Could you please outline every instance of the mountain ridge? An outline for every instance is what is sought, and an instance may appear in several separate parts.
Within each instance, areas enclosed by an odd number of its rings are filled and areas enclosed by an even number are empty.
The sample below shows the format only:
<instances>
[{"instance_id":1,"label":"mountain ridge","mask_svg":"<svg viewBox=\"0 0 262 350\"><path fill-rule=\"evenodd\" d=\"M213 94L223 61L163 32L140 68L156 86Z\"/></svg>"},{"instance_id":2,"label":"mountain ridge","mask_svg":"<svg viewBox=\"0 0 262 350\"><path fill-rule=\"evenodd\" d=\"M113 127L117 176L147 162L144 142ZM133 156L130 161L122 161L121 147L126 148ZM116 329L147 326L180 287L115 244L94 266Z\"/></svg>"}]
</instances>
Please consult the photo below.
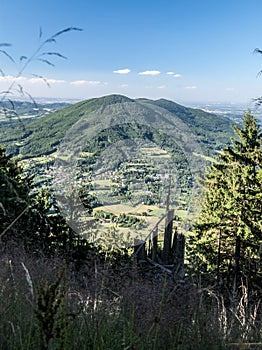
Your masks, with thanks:
<instances>
[{"instance_id":1,"label":"mountain ridge","mask_svg":"<svg viewBox=\"0 0 262 350\"><path fill-rule=\"evenodd\" d=\"M228 119L201 110L183 106L173 101L165 99L152 100L144 98L132 99L123 95L113 94L78 102L48 115L29 121L24 125L20 123L12 127L5 127L1 128L1 137L2 141L6 146L9 153L18 154L25 158L27 158L53 153L56 151L59 144L69 129L82 118L88 118L88 114L97 111L100 107L102 111L106 106L128 103L141 104L159 107L163 109L186 124L190 130L194 133L199 142L203 145L204 151L207 155L229 143L232 132L231 128L232 124Z\"/></svg>"}]
</instances>

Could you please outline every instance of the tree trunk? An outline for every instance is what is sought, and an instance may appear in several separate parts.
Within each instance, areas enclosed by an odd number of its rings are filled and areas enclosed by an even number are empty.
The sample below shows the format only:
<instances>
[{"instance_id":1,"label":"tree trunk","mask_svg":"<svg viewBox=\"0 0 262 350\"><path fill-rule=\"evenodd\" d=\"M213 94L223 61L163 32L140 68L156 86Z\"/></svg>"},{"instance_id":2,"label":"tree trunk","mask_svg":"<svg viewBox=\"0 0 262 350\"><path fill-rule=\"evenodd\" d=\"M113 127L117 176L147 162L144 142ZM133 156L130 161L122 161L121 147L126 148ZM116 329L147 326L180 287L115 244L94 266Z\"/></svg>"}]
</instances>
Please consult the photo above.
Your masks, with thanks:
<instances>
[{"instance_id":1,"label":"tree trunk","mask_svg":"<svg viewBox=\"0 0 262 350\"><path fill-rule=\"evenodd\" d=\"M234 260L235 258L235 264L233 276L233 282L236 287L238 287L238 282L240 273L240 269L241 247L241 240L239 236L236 237L235 248L235 255Z\"/></svg>"},{"instance_id":2,"label":"tree trunk","mask_svg":"<svg viewBox=\"0 0 262 350\"><path fill-rule=\"evenodd\" d=\"M217 259L217 269L216 274L217 282L219 285L220 279L220 272L221 256L221 240L222 230L223 229L219 228L218 238L218 242Z\"/></svg>"}]
</instances>

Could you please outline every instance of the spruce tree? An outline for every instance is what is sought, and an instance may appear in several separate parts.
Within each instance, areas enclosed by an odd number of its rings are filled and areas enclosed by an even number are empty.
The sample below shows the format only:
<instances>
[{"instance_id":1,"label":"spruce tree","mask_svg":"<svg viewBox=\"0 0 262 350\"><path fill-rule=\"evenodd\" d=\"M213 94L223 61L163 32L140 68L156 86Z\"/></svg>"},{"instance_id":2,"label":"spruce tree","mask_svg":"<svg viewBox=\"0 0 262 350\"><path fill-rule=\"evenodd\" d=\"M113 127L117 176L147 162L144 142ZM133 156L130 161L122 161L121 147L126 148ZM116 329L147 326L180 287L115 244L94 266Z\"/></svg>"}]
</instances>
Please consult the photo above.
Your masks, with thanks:
<instances>
[{"instance_id":1,"label":"spruce tree","mask_svg":"<svg viewBox=\"0 0 262 350\"><path fill-rule=\"evenodd\" d=\"M46 214L50 208L48 196L46 192L36 188L33 184L33 177L25 174L18 160L10 155L6 154L4 146L0 145L0 245L2 250L9 246L16 245L21 248L23 247L31 251L33 247L44 247L48 242L51 227L50 222Z\"/></svg>"},{"instance_id":2,"label":"spruce tree","mask_svg":"<svg viewBox=\"0 0 262 350\"><path fill-rule=\"evenodd\" d=\"M262 223L261 217L262 209L262 137L257 120L248 111L243 118L243 127L234 127L237 138L232 141L232 146L226 147L208 169L205 179L205 193L201 211L195 227L195 246L197 251L195 263L198 264L199 270L211 278L215 276L219 285L230 288L239 286L243 280L253 288L261 288L261 257Z\"/></svg>"}]
</instances>

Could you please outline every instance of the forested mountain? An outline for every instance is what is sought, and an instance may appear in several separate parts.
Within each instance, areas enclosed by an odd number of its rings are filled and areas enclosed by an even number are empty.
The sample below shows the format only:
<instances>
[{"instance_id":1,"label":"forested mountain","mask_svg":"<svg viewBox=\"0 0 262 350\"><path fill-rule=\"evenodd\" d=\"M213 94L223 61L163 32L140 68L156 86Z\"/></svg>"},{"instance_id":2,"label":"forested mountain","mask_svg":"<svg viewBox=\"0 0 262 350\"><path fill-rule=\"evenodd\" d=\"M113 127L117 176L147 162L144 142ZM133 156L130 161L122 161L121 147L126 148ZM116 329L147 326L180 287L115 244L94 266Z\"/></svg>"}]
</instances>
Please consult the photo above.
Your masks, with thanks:
<instances>
[{"instance_id":1,"label":"forested mountain","mask_svg":"<svg viewBox=\"0 0 262 350\"><path fill-rule=\"evenodd\" d=\"M84 118L88 120L89 114L100 109L100 111L109 106L114 104L133 103L137 105L159 107L168 113L168 118L172 120L176 118L188 127L188 129L200 144L205 155L212 154L215 149L219 149L229 142L232 135L231 124L227 119L196 109L188 108L167 100L163 99L155 101L147 99L141 99L133 100L121 95L111 95L99 98L95 98L80 102L40 118L22 123L20 122L10 125L1 125L1 142L5 144L8 153L16 154L20 154L25 158L38 156L52 153L56 151L59 144L67 132L75 123Z\"/></svg>"}]
</instances>

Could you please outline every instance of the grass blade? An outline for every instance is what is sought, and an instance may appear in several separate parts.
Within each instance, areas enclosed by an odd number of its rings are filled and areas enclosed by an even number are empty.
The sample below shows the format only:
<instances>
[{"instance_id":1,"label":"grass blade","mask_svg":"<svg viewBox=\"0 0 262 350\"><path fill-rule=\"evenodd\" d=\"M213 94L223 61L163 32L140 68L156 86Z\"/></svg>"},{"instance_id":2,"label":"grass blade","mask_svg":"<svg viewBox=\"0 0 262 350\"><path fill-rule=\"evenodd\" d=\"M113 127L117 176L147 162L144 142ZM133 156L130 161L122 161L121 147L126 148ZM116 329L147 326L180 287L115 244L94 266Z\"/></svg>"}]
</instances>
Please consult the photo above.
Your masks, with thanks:
<instances>
[{"instance_id":1,"label":"grass blade","mask_svg":"<svg viewBox=\"0 0 262 350\"><path fill-rule=\"evenodd\" d=\"M4 50L0 50L0 52L6 56L14 63L15 63L14 59Z\"/></svg>"},{"instance_id":2,"label":"grass blade","mask_svg":"<svg viewBox=\"0 0 262 350\"><path fill-rule=\"evenodd\" d=\"M0 47L8 47L13 46L11 44L7 43L0 43Z\"/></svg>"},{"instance_id":3,"label":"grass blade","mask_svg":"<svg viewBox=\"0 0 262 350\"><path fill-rule=\"evenodd\" d=\"M55 67L55 65L51 62L45 59L38 58L37 60L41 61L51 66Z\"/></svg>"},{"instance_id":4,"label":"grass blade","mask_svg":"<svg viewBox=\"0 0 262 350\"><path fill-rule=\"evenodd\" d=\"M41 54L41 56L48 55L50 55L51 57L51 55L59 57L65 59L67 59L67 57L57 52L45 52Z\"/></svg>"},{"instance_id":5,"label":"grass blade","mask_svg":"<svg viewBox=\"0 0 262 350\"><path fill-rule=\"evenodd\" d=\"M67 32L72 31L82 31L82 29L81 28L73 27L69 27L67 28L62 30L54 34L51 38L52 39L53 39Z\"/></svg>"}]
</instances>

